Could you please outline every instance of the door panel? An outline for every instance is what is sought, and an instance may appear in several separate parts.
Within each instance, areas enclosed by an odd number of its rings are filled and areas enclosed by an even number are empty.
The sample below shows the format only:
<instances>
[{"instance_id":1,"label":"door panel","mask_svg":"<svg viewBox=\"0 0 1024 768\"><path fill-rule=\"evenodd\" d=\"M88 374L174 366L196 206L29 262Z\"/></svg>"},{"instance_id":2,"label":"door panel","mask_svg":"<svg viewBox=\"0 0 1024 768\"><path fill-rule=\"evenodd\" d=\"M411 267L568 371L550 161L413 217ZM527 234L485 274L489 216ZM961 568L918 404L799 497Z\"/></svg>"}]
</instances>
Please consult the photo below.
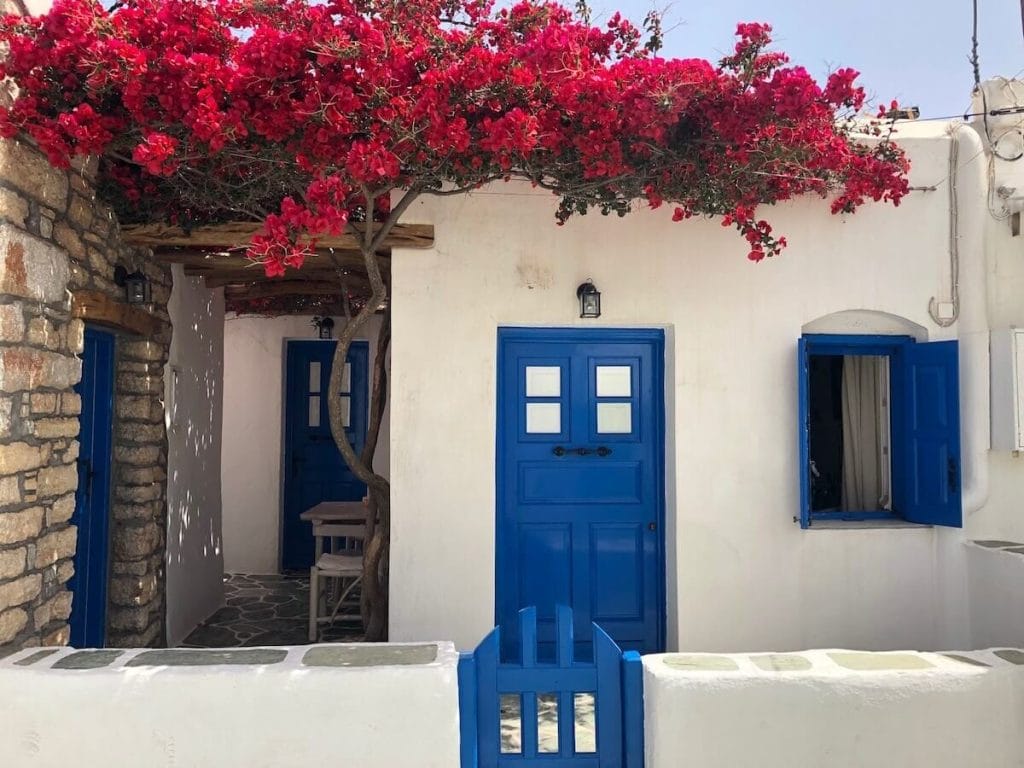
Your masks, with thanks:
<instances>
[{"instance_id":1,"label":"door panel","mask_svg":"<svg viewBox=\"0 0 1024 768\"><path fill-rule=\"evenodd\" d=\"M335 443L330 429L327 394L336 342L325 340L298 340L287 342L283 513L281 562L283 570L304 570L312 566L314 547L311 524L298 519L301 513L323 501L353 501L363 498L367 488L349 469ZM358 454L365 443L368 414L368 342L352 342L342 386L343 411L348 413L347 433Z\"/></svg>"},{"instance_id":2,"label":"door panel","mask_svg":"<svg viewBox=\"0 0 1024 768\"><path fill-rule=\"evenodd\" d=\"M552 650L555 605L566 604L573 608L578 636L589 636L589 622L598 621L623 648L652 652L662 649L664 633L662 511L663 487L663 334L659 331L504 329L499 334L498 495L496 601L497 622L512 629L519 608L537 605L540 646Z\"/></svg>"},{"instance_id":3,"label":"door panel","mask_svg":"<svg viewBox=\"0 0 1024 768\"><path fill-rule=\"evenodd\" d=\"M115 337L111 333L89 327L85 329L82 359L82 379L75 388L82 401L80 420L78 475L75 510L70 522L77 526L77 544L74 562L74 574L69 583L73 596L70 624L70 644L75 647L102 647L105 641L108 571L111 449Z\"/></svg>"}]
</instances>

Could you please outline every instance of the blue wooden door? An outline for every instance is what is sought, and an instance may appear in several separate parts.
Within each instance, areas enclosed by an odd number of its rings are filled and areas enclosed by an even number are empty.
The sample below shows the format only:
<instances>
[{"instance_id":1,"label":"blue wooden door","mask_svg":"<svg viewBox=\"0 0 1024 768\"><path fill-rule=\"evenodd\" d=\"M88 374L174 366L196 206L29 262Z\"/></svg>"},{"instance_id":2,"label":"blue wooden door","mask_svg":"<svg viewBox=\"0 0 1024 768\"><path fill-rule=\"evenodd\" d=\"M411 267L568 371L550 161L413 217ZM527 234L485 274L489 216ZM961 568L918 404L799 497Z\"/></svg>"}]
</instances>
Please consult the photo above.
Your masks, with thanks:
<instances>
[{"instance_id":1,"label":"blue wooden door","mask_svg":"<svg viewBox=\"0 0 1024 768\"><path fill-rule=\"evenodd\" d=\"M519 608L536 605L541 653L553 653L555 605L572 606L578 637L588 637L591 623L596 622L624 649L651 653L664 649L663 487L663 333L659 331L594 329L501 329L499 342L496 593L496 623L513 628Z\"/></svg>"},{"instance_id":2,"label":"blue wooden door","mask_svg":"<svg viewBox=\"0 0 1024 768\"><path fill-rule=\"evenodd\" d=\"M363 498L367 487L349 470L331 434L326 397L336 342L324 340L300 340L287 342L283 513L282 536L282 570L308 569L313 563L314 543L311 525L299 519L299 514L322 501L354 501ZM347 413L347 433L358 454L363 448L368 420L368 342L352 342L342 388L343 412Z\"/></svg>"},{"instance_id":3,"label":"blue wooden door","mask_svg":"<svg viewBox=\"0 0 1024 768\"><path fill-rule=\"evenodd\" d=\"M113 334L90 327L85 329L82 378L75 390L81 397L79 472L75 511L70 521L77 526L77 546L74 561L74 574L69 584L73 597L70 625L70 644L75 647L100 647L104 646L107 601L112 418L115 340Z\"/></svg>"}]
</instances>

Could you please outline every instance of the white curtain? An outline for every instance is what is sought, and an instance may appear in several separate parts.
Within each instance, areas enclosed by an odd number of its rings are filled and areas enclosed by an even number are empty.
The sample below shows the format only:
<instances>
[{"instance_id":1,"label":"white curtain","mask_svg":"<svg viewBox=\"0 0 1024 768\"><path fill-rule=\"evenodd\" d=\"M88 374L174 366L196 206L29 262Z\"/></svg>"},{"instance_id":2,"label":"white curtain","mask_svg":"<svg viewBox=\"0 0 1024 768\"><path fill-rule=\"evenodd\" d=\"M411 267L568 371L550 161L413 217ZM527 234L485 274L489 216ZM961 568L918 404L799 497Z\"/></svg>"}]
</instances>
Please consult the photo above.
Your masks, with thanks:
<instances>
[{"instance_id":1,"label":"white curtain","mask_svg":"<svg viewBox=\"0 0 1024 768\"><path fill-rule=\"evenodd\" d=\"M888 423L888 358L879 356L845 356L843 363L842 402L843 432L843 469L841 505L843 511L874 511L890 508L889 428Z\"/></svg>"}]
</instances>

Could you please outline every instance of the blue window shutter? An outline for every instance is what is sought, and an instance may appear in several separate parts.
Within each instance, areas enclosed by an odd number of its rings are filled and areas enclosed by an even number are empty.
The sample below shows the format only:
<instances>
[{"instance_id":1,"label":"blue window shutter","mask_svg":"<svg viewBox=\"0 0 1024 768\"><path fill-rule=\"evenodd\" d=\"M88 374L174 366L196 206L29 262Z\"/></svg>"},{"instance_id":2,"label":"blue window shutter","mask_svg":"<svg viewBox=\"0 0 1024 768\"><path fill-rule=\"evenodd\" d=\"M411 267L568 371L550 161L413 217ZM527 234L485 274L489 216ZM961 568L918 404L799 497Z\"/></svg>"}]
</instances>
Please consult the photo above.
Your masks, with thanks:
<instances>
[{"instance_id":1,"label":"blue window shutter","mask_svg":"<svg viewBox=\"0 0 1024 768\"><path fill-rule=\"evenodd\" d=\"M798 340L798 363L797 367L798 385L798 451L800 491L800 522L801 528L810 528L810 515L811 495L810 491L809 452L809 358L806 339L802 338Z\"/></svg>"},{"instance_id":2,"label":"blue window shutter","mask_svg":"<svg viewBox=\"0 0 1024 768\"><path fill-rule=\"evenodd\" d=\"M925 524L962 527L961 492L958 345L956 341L907 344L899 355L902 396L899 406L902 414L898 421L902 432L893 443L898 453L894 458L894 472L902 489L898 512L908 521Z\"/></svg>"}]
</instances>

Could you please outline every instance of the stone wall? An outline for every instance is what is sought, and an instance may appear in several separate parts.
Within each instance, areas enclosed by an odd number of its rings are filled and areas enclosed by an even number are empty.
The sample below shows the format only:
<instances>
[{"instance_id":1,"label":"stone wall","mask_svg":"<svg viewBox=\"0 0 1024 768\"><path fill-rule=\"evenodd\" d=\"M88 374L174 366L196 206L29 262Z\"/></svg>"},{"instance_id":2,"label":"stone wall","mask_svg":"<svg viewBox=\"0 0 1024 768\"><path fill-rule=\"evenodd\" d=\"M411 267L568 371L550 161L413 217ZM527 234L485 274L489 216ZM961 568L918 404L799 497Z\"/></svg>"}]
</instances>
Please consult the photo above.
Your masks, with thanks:
<instances>
[{"instance_id":1,"label":"stone wall","mask_svg":"<svg viewBox=\"0 0 1024 768\"><path fill-rule=\"evenodd\" d=\"M80 378L84 324L72 316L71 294L78 290L98 291L123 301L123 290L112 281L115 264L142 269L152 282L153 304L148 308L161 322L151 339L118 333L112 480L108 645L141 646L161 643L163 634L164 596L163 554L166 525L166 438L163 417L163 370L172 331L166 309L171 283L170 271L121 244L118 224L111 211L96 200L87 164L67 172L54 171L43 156L24 141L0 143L0 648L67 644L72 597L66 585L72 574L77 530L70 522L75 507L80 399L73 388Z\"/></svg>"}]
</instances>

